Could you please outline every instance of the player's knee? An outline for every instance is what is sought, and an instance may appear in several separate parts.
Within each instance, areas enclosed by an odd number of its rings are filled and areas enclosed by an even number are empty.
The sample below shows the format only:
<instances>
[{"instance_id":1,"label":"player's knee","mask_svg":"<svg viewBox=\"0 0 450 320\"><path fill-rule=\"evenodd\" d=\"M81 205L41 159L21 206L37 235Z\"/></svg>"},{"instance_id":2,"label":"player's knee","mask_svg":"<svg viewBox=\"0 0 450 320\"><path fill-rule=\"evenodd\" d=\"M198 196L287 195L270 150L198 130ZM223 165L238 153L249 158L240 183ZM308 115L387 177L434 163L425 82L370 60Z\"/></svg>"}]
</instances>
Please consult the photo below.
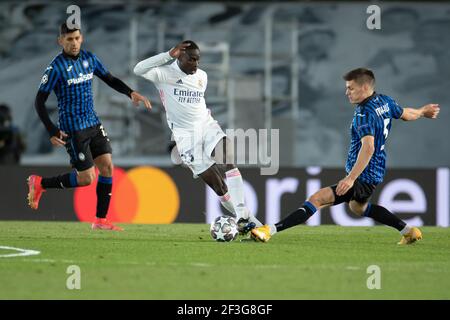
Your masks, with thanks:
<instances>
[{"instance_id":1,"label":"player's knee","mask_svg":"<svg viewBox=\"0 0 450 320\"><path fill-rule=\"evenodd\" d=\"M112 177L113 173L113 169L114 169L112 162L109 163L104 165L102 165L99 169L100 175L101 175L105 177Z\"/></svg>"},{"instance_id":2,"label":"player's knee","mask_svg":"<svg viewBox=\"0 0 450 320\"><path fill-rule=\"evenodd\" d=\"M80 174L78 177L78 182L79 186L87 186L93 183L95 179L95 172L85 172L87 173Z\"/></svg>"},{"instance_id":3,"label":"player's knee","mask_svg":"<svg viewBox=\"0 0 450 320\"><path fill-rule=\"evenodd\" d=\"M350 201L349 204L350 210L355 214L359 216L362 216L364 213L365 209L365 205L363 204L358 203L355 201Z\"/></svg>"},{"instance_id":4,"label":"player's knee","mask_svg":"<svg viewBox=\"0 0 450 320\"><path fill-rule=\"evenodd\" d=\"M319 208L320 207L322 203L321 202L321 198L319 194L316 193L308 197L307 201L311 203L317 208Z\"/></svg>"}]
</instances>

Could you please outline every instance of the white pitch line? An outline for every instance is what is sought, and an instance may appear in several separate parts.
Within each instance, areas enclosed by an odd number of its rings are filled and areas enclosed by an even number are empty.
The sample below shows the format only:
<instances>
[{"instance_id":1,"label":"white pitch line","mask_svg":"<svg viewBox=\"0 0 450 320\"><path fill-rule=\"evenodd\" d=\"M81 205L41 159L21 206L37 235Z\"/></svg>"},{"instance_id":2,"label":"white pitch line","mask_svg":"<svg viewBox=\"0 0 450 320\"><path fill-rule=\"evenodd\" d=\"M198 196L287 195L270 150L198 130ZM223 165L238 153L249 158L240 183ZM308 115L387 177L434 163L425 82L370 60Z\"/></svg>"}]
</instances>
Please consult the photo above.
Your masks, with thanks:
<instances>
[{"instance_id":1,"label":"white pitch line","mask_svg":"<svg viewBox=\"0 0 450 320\"><path fill-rule=\"evenodd\" d=\"M359 270L362 268L355 266L346 266L346 268L344 269L349 270Z\"/></svg>"},{"instance_id":2,"label":"white pitch line","mask_svg":"<svg viewBox=\"0 0 450 320\"><path fill-rule=\"evenodd\" d=\"M189 263L190 266L199 267L212 267L212 265L207 263Z\"/></svg>"},{"instance_id":3,"label":"white pitch line","mask_svg":"<svg viewBox=\"0 0 450 320\"><path fill-rule=\"evenodd\" d=\"M38 251L29 249L24 249L6 246L0 246L0 249L10 250L14 250L20 252L18 253L4 254L0 254L0 258L5 258L14 257L25 256L38 255L42 252Z\"/></svg>"},{"instance_id":4,"label":"white pitch line","mask_svg":"<svg viewBox=\"0 0 450 320\"><path fill-rule=\"evenodd\" d=\"M23 259L22 261L28 262L45 263L54 263L57 261L53 259Z\"/></svg>"}]
</instances>

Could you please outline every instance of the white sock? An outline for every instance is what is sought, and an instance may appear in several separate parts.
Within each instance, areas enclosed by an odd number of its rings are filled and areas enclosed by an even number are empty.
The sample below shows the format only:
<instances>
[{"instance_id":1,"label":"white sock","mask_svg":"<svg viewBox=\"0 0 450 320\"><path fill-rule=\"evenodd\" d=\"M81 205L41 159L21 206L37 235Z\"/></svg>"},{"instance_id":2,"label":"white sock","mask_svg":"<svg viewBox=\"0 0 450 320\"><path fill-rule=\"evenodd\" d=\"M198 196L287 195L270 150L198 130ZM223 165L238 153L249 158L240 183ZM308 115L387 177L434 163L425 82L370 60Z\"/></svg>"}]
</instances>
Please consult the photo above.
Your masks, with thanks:
<instances>
[{"instance_id":1,"label":"white sock","mask_svg":"<svg viewBox=\"0 0 450 320\"><path fill-rule=\"evenodd\" d=\"M256 227L260 227L264 225L254 216L255 215L249 214L249 218L247 219L251 222L254 222L256 226Z\"/></svg>"},{"instance_id":2,"label":"white sock","mask_svg":"<svg viewBox=\"0 0 450 320\"><path fill-rule=\"evenodd\" d=\"M408 233L411 229L412 228L408 225L407 225L399 232L403 235L404 235Z\"/></svg>"},{"instance_id":3,"label":"white sock","mask_svg":"<svg viewBox=\"0 0 450 320\"><path fill-rule=\"evenodd\" d=\"M226 181L231 199L230 199L233 204L236 215L238 220L241 218L248 219L248 214L249 212L245 205L244 198L244 187L242 177L238 168L233 169L226 172Z\"/></svg>"},{"instance_id":4,"label":"white sock","mask_svg":"<svg viewBox=\"0 0 450 320\"><path fill-rule=\"evenodd\" d=\"M230 197L229 193L224 194L226 195L220 196L220 200L223 207L234 217L236 217L236 215L233 204L230 199Z\"/></svg>"},{"instance_id":5,"label":"white sock","mask_svg":"<svg viewBox=\"0 0 450 320\"><path fill-rule=\"evenodd\" d=\"M270 234L273 235L276 233L277 233L277 229L275 225L274 224L270 224L272 225L269 225L270 230Z\"/></svg>"}]
</instances>

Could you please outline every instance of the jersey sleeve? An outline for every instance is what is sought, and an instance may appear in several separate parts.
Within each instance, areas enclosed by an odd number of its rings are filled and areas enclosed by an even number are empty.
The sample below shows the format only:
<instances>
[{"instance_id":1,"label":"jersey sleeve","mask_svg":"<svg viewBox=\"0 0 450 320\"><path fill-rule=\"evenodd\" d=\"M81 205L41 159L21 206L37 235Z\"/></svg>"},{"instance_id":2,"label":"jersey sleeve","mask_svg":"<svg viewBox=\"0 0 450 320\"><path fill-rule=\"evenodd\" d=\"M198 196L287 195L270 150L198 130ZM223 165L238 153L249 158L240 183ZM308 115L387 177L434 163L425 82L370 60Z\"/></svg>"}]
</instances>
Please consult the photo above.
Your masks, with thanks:
<instances>
[{"instance_id":1,"label":"jersey sleeve","mask_svg":"<svg viewBox=\"0 0 450 320\"><path fill-rule=\"evenodd\" d=\"M391 98L389 102L391 113L391 114L393 118L398 119L402 116L403 112L403 108L394 100Z\"/></svg>"},{"instance_id":2,"label":"jersey sleeve","mask_svg":"<svg viewBox=\"0 0 450 320\"><path fill-rule=\"evenodd\" d=\"M55 69L53 65L51 63L46 69L41 79L41 80L38 91L49 93L52 91L56 84L59 78L59 72Z\"/></svg>"},{"instance_id":3,"label":"jersey sleeve","mask_svg":"<svg viewBox=\"0 0 450 320\"><path fill-rule=\"evenodd\" d=\"M370 135L374 136L375 134L375 120L372 114L370 113L366 113L364 114L357 114L356 117L356 130L361 140L364 136Z\"/></svg>"},{"instance_id":4,"label":"jersey sleeve","mask_svg":"<svg viewBox=\"0 0 450 320\"><path fill-rule=\"evenodd\" d=\"M152 69L143 74L142 77L146 79L155 83L161 83L166 81L167 77L163 70L160 70L163 68L156 67Z\"/></svg>"},{"instance_id":5,"label":"jersey sleeve","mask_svg":"<svg viewBox=\"0 0 450 320\"><path fill-rule=\"evenodd\" d=\"M142 77L155 83L162 83L168 81L169 75L167 69L164 65L174 60L175 59L171 57L169 52L164 52L139 62L135 67L133 71L137 75Z\"/></svg>"},{"instance_id":6,"label":"jersey sleeve","mask_svg":"<svg viewBox=\"0 0 450 320\"><path fill-rule=\"evenodd\" d=\"M95 54L92 54L93 59L94 63L94 74L99 77L103 77L107 75L109 72L102 62L100 60Z\"/></svg>"}]
</instances>

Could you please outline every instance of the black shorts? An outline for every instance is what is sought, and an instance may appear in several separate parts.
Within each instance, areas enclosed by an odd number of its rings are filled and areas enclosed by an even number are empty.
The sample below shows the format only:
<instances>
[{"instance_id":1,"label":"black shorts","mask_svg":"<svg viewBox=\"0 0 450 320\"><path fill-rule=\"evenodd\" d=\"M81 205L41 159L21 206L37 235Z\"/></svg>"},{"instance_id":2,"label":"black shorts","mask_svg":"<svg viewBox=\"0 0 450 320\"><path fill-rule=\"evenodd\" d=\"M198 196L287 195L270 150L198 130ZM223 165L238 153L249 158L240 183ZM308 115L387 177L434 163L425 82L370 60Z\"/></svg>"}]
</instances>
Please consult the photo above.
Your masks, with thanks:
<instances>
[{"instance_id":1,"label":"black shorts","mask_svg":"<svg viewBox=\"0 0 450 320\"><path fill-rule=\"evenodd\" d=\"M70 164L79 171L84 171L94 166L94 159L103 154L112 153L112 149L107 135L102 125L99 125L70 133L68 133L69 137L66 140L66 144L65 146L67 151L70 156Z\"/></svg>"},{"instance_id":2,"label":"black shorts","mask_svg":"<svg viewBox=\"0 0 450 320\"><path fill-rule=\"evenodd\" d=\"M366 203L372 195L376 187L376 185L366 183L362 182L357 179L354 183L353 187L348 190L346 194L340 196L336 195L337 184L330 186L335 196L335 202L332 204L335 205L345 202L349 203L352 199L360 203Z\"/></svg>"}]
</instances>

